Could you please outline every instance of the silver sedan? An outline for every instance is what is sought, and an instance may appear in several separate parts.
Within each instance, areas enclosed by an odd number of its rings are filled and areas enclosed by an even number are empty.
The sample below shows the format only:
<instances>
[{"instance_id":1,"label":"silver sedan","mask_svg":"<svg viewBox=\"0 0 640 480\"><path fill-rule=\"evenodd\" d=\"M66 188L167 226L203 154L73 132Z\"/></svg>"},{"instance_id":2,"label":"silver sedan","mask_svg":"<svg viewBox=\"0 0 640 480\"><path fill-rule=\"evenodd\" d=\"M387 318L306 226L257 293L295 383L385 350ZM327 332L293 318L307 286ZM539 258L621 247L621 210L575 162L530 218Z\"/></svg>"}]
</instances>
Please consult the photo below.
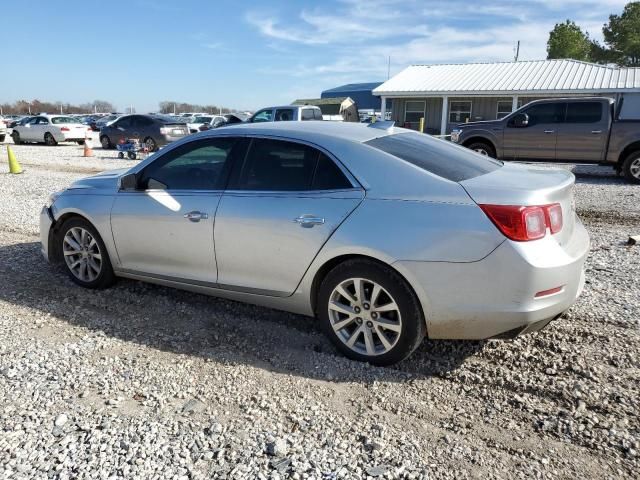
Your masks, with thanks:
<instances>
[{"instance_id":1,"label":"silver sedan","mask_svg":"<svg viewBox=\"0 0 640 480\"><path fill-rule=\"evenodd\" d=\"M580 294L584 282L583 265L589 246L589 237L575 213L572 190L575 177L567 171L501 163L458 146L382 122L370 125L320 122L290 122L232 126L197 134L176 142L128 170L115 170L78 181L67 189L52 195L41 213L42 254L50 261L64 264L72 280L85 288L105 288L121 276L317 317L338 349L351 358L384 366L405 359L427 336L432 339L469 339L508 338L541 329L568 309Z\"/></svg>"}]
</instances>

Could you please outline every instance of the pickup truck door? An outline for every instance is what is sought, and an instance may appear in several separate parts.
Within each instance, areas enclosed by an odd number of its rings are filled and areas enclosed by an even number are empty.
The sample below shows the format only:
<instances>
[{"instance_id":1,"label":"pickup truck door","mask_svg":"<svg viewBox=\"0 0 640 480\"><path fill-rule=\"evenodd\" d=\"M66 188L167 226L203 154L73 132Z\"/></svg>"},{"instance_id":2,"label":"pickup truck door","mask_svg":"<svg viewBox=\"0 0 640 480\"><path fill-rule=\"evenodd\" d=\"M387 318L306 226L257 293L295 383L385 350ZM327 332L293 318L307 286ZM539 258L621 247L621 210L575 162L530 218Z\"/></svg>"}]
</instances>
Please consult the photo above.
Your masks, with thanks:
<instances>
[{"instance_id":1,"label":"pickup truck door","mask_svg":"<svg viewBox=\"0 0 640 480\"><path fill-rule=\"evenodd\" d=\"M602 160L610 127L610 109L607 101L577 101L568 103L565 122L559 126L556 150L556 161L574 161L597 162Z\"/></svg>"},{"instance_id":2,"label":"pickup truck door","mask_svg":"<svg viewBox=\"0 0 640 480\"><path fill-rule=\"evenodd\" d=\"M512 122L508 120L504 133L504 160L538 160L553 161L556 157L556 145L558 129L562 124L566 107L566 102L542 103L533 105L521 111L529 116L529 121L527 127L515 127Z\"/></svg>"}]
</instances>

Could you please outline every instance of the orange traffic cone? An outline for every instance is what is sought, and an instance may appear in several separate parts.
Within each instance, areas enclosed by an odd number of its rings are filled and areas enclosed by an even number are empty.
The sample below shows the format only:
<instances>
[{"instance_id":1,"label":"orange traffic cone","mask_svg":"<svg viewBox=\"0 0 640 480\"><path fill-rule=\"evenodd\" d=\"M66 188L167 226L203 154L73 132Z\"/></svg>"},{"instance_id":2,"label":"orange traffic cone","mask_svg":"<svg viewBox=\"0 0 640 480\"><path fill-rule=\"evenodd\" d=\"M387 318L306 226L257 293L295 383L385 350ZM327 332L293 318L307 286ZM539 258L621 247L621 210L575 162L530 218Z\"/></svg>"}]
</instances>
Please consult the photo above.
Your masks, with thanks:
<instances>
[{"instance_id":1,"label":"orange traffic cone","mask_svg":"<svg viewBox=\"0 0 640 480\"><path fill-rule=\"evenodd\" d=\"M83 156L86 157L92 157L93 155L92 149L90 143L91 140L85 135Z\"/></svg>"}]
</instances>

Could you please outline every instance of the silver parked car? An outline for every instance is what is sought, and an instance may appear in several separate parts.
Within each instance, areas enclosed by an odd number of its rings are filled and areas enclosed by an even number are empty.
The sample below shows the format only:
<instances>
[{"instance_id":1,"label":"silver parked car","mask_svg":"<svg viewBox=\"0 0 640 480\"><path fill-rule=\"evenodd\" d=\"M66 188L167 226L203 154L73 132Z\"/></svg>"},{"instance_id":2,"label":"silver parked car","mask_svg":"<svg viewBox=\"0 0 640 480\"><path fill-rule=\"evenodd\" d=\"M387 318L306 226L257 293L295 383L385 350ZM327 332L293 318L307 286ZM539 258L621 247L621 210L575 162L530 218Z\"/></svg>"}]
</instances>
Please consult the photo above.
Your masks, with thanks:
<instances>
[{"instance_id":1,"label":"silver parked car","mask_svg":"<svg viewBox=\"0 0 640 480\"><path fill-rule=\"evenodd\" d=\"M566 170L547 170L502 163L453 144L381 122L370 125L323 122L274 122L237 125L207 131L179 140L130 169L112 171L78 181L65 190L52 195L41 215L41 245L46 259L63 263L74 283L90 288L109 287L117 277L126 277L257 304L319 318L333 342L349 357L384 366L406 358L424 339L470 339L507 338L541 329L573 305L584 283L583 265L590 239L574 211L572 191L574 176Z\"/></svg>"}]
</instances>

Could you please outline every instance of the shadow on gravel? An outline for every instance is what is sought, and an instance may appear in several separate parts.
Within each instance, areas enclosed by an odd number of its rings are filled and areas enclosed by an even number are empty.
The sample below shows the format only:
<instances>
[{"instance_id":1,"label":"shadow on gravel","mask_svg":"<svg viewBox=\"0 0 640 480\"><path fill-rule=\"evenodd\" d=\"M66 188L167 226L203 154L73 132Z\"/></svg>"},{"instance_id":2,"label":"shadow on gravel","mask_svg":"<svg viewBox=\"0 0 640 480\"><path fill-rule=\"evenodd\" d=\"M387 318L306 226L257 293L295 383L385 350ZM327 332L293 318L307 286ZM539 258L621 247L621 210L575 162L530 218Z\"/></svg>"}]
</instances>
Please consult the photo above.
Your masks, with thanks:
<instances>
[{"instance_id":1,"label":"shadow on gravel","mask_svg":"<svg viewBox=\"0 0 640 480\"><path fill-rule=\"evenodd\" d=\"M613 185L624 185L628 183L623 176L618 176L616 172L612 167L604 166L581 164L576 164L571 170L574 175L575 175L577 184L590 184Z\"/></svg>"},{"instance_id":2,"label":"shadow on gravel","mask_svg":"<svg viewBox=\"0 0 640 480\"><path fill-rule=\"evenodd\" d=\"M50 314L71 324L118 339L159 350L202 357L210 361L226 364L248 364L275 372L322 380L371 382L377 380L402 382L414 378L446 375L460 366L467 357L478 354L487 342L453 341L425 341L408 360L389 368L379 368L346 359L332 346L315 319L228 300L122 279L112 288L100 291L87 290L73 284L60 266L48 266L41 256L39 243L32 242L0 246L0 276L3 280L0 290L0 299L19 306L39 310L44 316Z\"/></svg>"}]
</instances>

